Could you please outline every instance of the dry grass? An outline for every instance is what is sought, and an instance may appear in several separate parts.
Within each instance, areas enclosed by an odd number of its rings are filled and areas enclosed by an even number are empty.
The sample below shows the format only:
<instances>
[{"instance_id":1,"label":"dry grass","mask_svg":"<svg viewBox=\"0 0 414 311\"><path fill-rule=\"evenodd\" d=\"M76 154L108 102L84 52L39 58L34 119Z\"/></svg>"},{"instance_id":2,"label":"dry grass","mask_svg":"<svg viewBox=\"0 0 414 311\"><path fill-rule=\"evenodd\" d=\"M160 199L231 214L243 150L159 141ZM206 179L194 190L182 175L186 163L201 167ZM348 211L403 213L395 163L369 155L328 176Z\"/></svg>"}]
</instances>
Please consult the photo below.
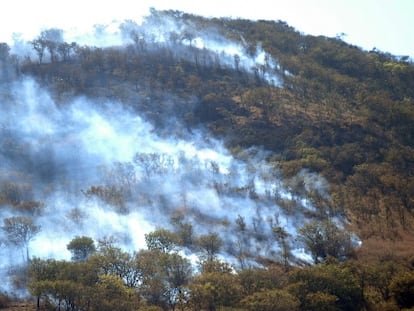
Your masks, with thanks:
<instances>
[{"instance_id":1,"label":"dry grass","mask_svg":"<svg viewBox=\"0 0 414 311\"><path fill-rule=\"evenodd\" d=\"M4 308L0 310L7 311L36 311L36 307L34 304L26 302L12 302L5 308Z\"/></svg>"},{"instance_id":2,"label":"dry grass","mask_svg":"<svg viewBox=\"0 0 414 311\"><path fill-rule=\"evenodd\" d=\"M395 240L385 239L377 237L372 237L363 241L363 243L357 253L358 258L362 261L369 263L391 260L397 263L404 265L410 265L414 264L414 237L412 234L405 232L399 232L400 238Z\"/></svg>"}]
</instances>

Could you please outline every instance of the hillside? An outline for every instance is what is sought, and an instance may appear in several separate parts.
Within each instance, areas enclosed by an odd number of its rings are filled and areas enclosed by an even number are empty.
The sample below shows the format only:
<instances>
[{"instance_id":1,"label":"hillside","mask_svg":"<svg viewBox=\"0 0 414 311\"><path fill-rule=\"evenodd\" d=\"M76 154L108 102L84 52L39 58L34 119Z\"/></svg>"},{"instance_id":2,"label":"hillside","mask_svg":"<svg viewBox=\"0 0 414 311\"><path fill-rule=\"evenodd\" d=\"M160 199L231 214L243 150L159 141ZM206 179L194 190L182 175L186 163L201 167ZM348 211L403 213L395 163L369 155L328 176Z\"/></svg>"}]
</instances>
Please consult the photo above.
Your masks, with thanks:
<instances>
[{"instance_id":1,"label":"hillside","mask_svg":"<svg viewBox=\"0 0 414 311\"><path fill-rule=\"evenodd\" d=\"M397 57L378 50L364 51L337 38L306 36L281 21L256 21L229 19L209 19L180 12L152 10L141 25L129 20L120 25L118 45L108 44L84 45L64 41L63 30L47 29L29 43L30 52L0 44L1 129L0 146L0 214L3 219L3 262L23 252L31 264L18 270L12 279L16 290L28 289L43 305L61 303L71 310L113 310L116 302L123 310L178 307L199 310L226 307L230 310L267 310L265 304L286 303L285 310L372 310L414 306L412 298L414 234L414 66L408 57ZM78 283L91 301L78 293L65 296ZM177 272L195 265L195 256L200 264L197 273ZM75 251L89 245L87 256L74 258ZM95 35L103 42L108 34L97 27ZM122 272L111 260L122 260ZM151 262L164 271L154 271ZM105 301L106 295L112 295L114 301ZM21 224L27 231L15 231ZM333 281L339 275L343 277L342 282Z\"/></svg>"}]
</instances>

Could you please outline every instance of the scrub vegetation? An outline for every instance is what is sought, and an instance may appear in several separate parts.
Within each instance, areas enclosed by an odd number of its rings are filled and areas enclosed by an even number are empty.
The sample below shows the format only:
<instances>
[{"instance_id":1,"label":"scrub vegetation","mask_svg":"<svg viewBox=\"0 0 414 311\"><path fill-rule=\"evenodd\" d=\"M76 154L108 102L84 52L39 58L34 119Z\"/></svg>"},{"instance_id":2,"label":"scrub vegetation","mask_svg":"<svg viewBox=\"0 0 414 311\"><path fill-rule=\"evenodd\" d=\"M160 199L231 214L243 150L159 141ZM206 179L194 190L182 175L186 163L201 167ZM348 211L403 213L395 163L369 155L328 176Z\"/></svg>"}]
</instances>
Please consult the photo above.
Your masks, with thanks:
<instances>
[{"instance_id":1,"label":"scrub vegetation","mask_svg":"<svg viewBox=\"0 0 414 311\"><path fill-rule=\"evenodd\" d=\"M33 310L238 310L411 310L414 304L414 66L410 57L393 55L378 50L364 51L337 38L306 36L281 21L206 18L175 11L151 11L140 25L130 20L119 25L118 44L112 44L104 25L96 26L95 35L103 44L87 45L66 41L63 29L46 29L30 42L13 46L0 42L0 162L1 272L5 286L0 298L0 308L15 305L18 298L33 302Z\"/></svg>"}]
</instances>

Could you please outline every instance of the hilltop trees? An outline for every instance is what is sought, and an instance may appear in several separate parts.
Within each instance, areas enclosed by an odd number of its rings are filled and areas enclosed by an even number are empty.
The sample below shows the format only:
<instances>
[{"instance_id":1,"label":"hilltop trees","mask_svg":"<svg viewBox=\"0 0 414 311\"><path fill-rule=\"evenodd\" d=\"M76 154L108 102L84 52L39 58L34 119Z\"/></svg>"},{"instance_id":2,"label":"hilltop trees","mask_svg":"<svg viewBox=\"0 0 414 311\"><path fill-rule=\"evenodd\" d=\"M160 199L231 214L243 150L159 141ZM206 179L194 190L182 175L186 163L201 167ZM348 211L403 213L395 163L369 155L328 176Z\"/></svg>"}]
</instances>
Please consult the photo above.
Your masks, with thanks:
<instances>
[{"instance_id":1,"label":"hilltop trees","mask_svg":"<svg viewBox=\"0 0 414 311\"><path fill-rule=\"evenodd\" d=\"M1 71L0 78L0 82L4 81L8 81L10 77L9 73L10 69L10 65L11 65L9 60L10 56L10 48L8 44L0 42L0 73Z\"/></svg>"},{"instance_id":2,"label":"hilltop trees","mask_svg":"<svg viewBox=\"0 0 414 311\"><path fill-rule=\"evenodd\" d=\"M52 63L57 61L57 54L63 52L63 55L67 57L68 53L66 53L67 49L65 49L66 45L63 44L63 30L55 28L51 28L49 29L43 30L37 38L31 42L34 50L36 51L39 60L39 64L42 64L46 50L48 51L50 56L50 60Z\"/></svg>"}]
</instances>

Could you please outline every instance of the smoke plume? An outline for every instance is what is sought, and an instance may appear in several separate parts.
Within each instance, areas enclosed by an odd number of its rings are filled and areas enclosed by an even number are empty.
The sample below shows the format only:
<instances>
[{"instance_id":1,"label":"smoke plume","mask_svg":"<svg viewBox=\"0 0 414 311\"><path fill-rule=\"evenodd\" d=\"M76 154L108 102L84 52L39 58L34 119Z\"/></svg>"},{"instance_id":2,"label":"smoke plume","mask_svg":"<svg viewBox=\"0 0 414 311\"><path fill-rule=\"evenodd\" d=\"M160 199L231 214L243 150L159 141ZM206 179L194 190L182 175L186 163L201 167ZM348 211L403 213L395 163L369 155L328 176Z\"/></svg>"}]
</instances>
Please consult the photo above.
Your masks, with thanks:
<instances>
[{"instance_id":1,"label":"smoke plume","mask_svg":"<svg viewBox=\"0 0 414 311\"><path fill-rule=\"evenodd\" d=\"M0 84L0 221L14 216L29 217L41 229L27 244L30 257L71 259L66 246L75 236L88 236L96 240L114 236L122 248L129 252L145 248L145 234L159 228L178 230L174 219L191 226L196 236L216 232L224 242L219 256L238 266L255 265L262 259L279 261L282 257L293 262L311 262L311 257L297 240L298 230L310 219L330 216L340 224L341 220L329 212L329 208L322 210L312 203L315 196L330 204L329 189L322 177L304 170L295 179L284 181L276 165L266 161L268 155L265 151L254 148L231 153L205 129L177 130L171 120L163 120L165 126L159 127L146 120L144 112L128 109L122 102L82 97L71 98L64 103L56 101L51 93L34 80L23 75L22 79ZM281 86L277 63L258 46L249 54L243 45L227 40L217 32L212 35L197 29L194 25L180 24L170 18L157 23L154 16L139 25L129 22L123 24L107 37L108 27L95 27L94 45L140 44L142 39L153 48L161 44L174 45L174 51L182 57L193 58L200 51L208 50L215 55L219 55L222 65L239 67L251 72L261 67L263 78L270 83ZM25 264L24 249L9 244L5 233L0 231L2 246L0 254L0 270L6 273L11 266ZM198 254L199 250L190 242L183 246L186 255ZM182 100L171 95L171 102Z\"/></svg>"}]
</instances>

